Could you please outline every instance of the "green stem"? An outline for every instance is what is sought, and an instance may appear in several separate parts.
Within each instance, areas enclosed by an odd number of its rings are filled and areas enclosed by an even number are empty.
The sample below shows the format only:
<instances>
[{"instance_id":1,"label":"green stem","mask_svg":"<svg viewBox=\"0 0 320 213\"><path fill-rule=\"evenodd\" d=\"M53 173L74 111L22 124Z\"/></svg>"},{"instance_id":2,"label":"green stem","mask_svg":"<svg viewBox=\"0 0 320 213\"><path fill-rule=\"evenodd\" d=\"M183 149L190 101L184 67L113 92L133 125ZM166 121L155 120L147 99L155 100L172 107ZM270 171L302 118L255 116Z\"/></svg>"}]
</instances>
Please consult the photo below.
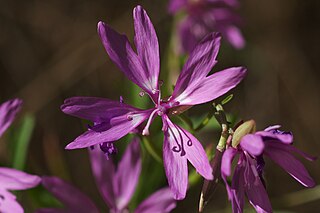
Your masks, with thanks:
<instances>
[{"instance_id":1,"label":"green stem","mask_svg":"<svg viewBox=\"0 0 320 213\"><path fill-rule=\"evenodd\" d=\"M209 113L207 115L202 121L195 129L194 131L197 132L199 131L207 125L211 119L213 117L214 113L213 111L209 111Z\"/></svg>"},{"instance_id":2,"label":"green stem","mask_svg":"<svg viewBox=\"0 0 320 213\"><path fill-rule=\"evenodd\" d=\"M161 155L157 152L155 148L152 144L147 137L143 136L141 136L141 139L146 149L149 153L157 162L163 164Z\"/></svg>"}]
</instances>

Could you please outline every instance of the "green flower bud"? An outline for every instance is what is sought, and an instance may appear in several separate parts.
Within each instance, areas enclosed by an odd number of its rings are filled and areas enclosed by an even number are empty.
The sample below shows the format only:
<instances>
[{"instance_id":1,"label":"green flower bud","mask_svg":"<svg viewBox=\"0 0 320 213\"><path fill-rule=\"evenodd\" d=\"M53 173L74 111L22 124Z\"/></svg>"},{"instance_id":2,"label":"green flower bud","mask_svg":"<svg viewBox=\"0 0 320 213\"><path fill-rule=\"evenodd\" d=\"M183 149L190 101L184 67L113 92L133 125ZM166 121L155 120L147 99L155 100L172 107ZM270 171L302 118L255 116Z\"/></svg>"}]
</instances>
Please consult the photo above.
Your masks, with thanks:
<instances>
[{"instance_id":1,"label":"green flower bud","mask_svg":"<svg viewBox=\"0 0 320 213\"><path fill-rule=\"evenodd\" d=\"M254 133L256 130L256 124L254 120L249 120L240 125L235 131L233 135L232 141L232 145L233 147L237 147L241 140L243 136Z\"/></svg>"}]
</instances>

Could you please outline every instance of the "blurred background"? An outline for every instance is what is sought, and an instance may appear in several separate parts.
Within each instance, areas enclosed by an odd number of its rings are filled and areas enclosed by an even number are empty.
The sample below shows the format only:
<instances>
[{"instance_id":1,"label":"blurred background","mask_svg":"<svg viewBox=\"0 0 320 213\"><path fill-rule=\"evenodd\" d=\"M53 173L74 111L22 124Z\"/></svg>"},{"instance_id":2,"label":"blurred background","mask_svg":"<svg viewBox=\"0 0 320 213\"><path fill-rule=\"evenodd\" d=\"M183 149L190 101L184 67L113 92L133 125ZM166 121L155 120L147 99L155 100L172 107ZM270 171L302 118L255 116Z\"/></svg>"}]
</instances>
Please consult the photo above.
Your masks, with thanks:
<instances>
[{"instance_id":1,"label":"blurred background","mask_svg":"<svg viewBox=\"0 0 320 213\"><path fill-rule=\"evenodd\" d=\"M55 175L70 181L89 196L93 198L102 209L106 208L96 189L91 173L86 150L76 150L68 151L63 148L84 130L83 123L78 119L63 114L59 108L65 98L75 96L96 96L118 100L121 94L130 104L132 93L132 86L106 54L96 31L96 26L99 20L105 21L118 31L126 34L132 42L133 36L132 10L138 4L142 5L147 11L155 27L159 40L161 57L163 61L169 45L173 20L167 11L167 1L158 0L148 1L90 0L35 0L23 1L2 0L0 10L0 102L16 97L24 99L23 111L9 132L1 139L0 148L1 165L16 167L37 175ZM320 2L316 0L273 0L265 1L243 0L238 11L245 23L241 28L247 43L243 50L235 50L228 43L223 43L218 58L219 62L215 70L242 65L249 69L248 77L232 93L236 96L225 108L226 112L231 112L241 119L255 119L259 130L274 124L281 124L283 130L291 130L294 134L296 147L315 156L319 156L320 146L318 137L320 113L320 71ZM267 190L271 199L274 209L289 212L316 212L320 205L320 188L295 194L304 188L281 169L271 162L267 161ZM202 181L192 187L185 200L180 202L174 212L196 212ZM221 184L205 212L230 212L224 188ZM39 188L20 195L28 212L44 204L35 197L40 194L46 196ZM17 129L31 139L23 148L26 154L16 154L17 147L10 145L9 140L20 141L12 129ZM320 175L319 161L312 163L301 159L319 185ZM201 134L197 137L205 143L217 143L219 130ZM203 110L211 106L206 105L193 108L190 113L203 115ZM164 178L158 185L165 184Z\"/></svg>"}]
</instances>

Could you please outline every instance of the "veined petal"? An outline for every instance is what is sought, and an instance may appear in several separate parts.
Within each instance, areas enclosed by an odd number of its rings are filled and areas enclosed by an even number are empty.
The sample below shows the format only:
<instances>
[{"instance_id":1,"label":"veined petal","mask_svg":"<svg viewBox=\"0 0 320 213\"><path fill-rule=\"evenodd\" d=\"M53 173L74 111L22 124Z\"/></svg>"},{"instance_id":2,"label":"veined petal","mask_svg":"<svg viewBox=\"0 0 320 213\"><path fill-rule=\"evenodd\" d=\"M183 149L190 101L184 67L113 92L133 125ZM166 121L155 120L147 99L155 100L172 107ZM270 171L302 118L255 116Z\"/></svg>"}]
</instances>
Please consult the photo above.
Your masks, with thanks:
<instances>
[{"instance_id":1,"label":"veined petal","mask_svg":"<svg viewBox=\"0 0 320 213\"><path fill-rule=\"evenodd\" d=\"M166 121L168 125L168 136L171 144L177 148L173 148L178 150L181 157L186 157L195 168L198 173L202 176L208 180L212 180L213 178L212 169L204 149L201 144L194 136L184 129L177 125L171 122L167 116ZM174 150L171 151L174 152Z\"/></svg>"},{"instance_id":2,"label":"veined petal","mask_svg":"<svg viewBox=\"0 0 320 213\"><path fill-rule=\"evenodd\" d=\"M117 183L115 177L115 167L113 162L111 158L108 160L102 151L99 147L100 146L95 146L92 148L88 148L90 154L91 166L92 172L95 179L96 184L99 191L104 200L110 209L116 209L116 205L115 184Z\"/></svg>"},{"instance_id":3,"label":"veined petal","mask_svg":"<svg viewBox=\"0 0 320 213\"><path fill-rule=\"evenodd\" d=\"M263 184L262 183L258 174L257 175L256 167L253 163L249 156L247 159L248 161L246 171L247 171L245 174L247 179L247 183L245 185L245 190L249 200L251 204L256 210L259 213L271 213L272 211L272 207L269 200L268 195Z\"/></svg>"},{"instance_id":4,"label":"veined petal","mask_svg":"<svg viewBox=\"0 0 320 213\"><path fill-rule=\"evenodd\" d=\"M306 187L314 187L315 183L302 163L298 160L290 153L291 149L289 147L290 145L283 144L279 143L270 143L272 142L264 144L266 145L264 153L269 157L276 163L281 167L294 178L299 182Z\"/></svg>"},{"instance_id":5,"label":"veined petal","mask_svg":"<svg viewBox=\"0 0 320 213\"><path fill-rule=\"evenodd\" d=\"M255 156L259 156L263 151L264 147L264 143L261 137L261 136L253 134L248 134L244 136L243 136L241 140L240 145L241 147L252 155Z\"/></svg>"},{"instance_id":6,"label":"veined petal","mask_svg":"<svg viewBox=\"0 0 320 213\"><path fill-rule=\"evenodd\" d=\"M3 134L6 129L10 126L14 119L17 113L21 109L22 101L23 100L17 99L12 99L1 104L0 107L0 136Z\"/></svg>"},{"instance_id":7,"label":"veined petal","mask_svg":"<svg viewBox=\"0 0 320 213\"><path fill-rule=\"evenodd\" d=\"M226 176L231 176L232 164L232 162L235 157L237 153L237 150L232 147L228 147L230 148L226 149L223 155L221 165L221 173L225 175Z\"/></svg>"},{"instance_id":8,"label":"veined petal","mask_svg":"<svg viewBox=\"0 0 320 213\"><path fill-rule=\"evenodd\" d=\"M194 49L190 55L181 72L176 83L172 98L181 100L180 96L184 94L186 90L190 90L190 88L195 88L198 84L202 82L208 74L217 61L215 60L219 50L221 37L219 33L211 33L204 38Z\"/></svg>"},{"instance_id":9,"label":"veined petal","mask_svg":"<svg viewBox=\"0 0 320 213\"><path fill-rule=\"evenodd\" d=\"M152 110L146 110L144 111L132 112L110 119L109 123L102 123L92 127L86 132L78 137L72 142L66 146L66 149L75 149L89 147L101 143L115 141L121 138L126 135L138 126L145 120L148 118Z\"/></svg>"},{"instance_id":10,"label":"veined petal","mask_svg":"<svg viewBox=\"0 0 320 213\"><path fill-rule=\"evenodd\" d=\"M278 131L276 130L272 130L270 131L259 131L254 134L256 134L266 138L275 139L279 140L279 142L281 142L285 144L292 144L293 142L293 135L291 134L287 134L275 133L272 131Z\"/></svg>"},{"instance_id":11,"label":"veined petal","mask_svg":"<svg viewBox=\"0 0 320 213\"><path fill-rule=\"evenodd\" d=\"M171 188L166 187L157 191L151 195L146 199L138 206L134 212L137 213L167 213L169 212L176 207L176 202L173 198L173 195L170 189Z\"/></svg>"},{"instance_id":12,"label":"veined petal","mask_svg":"<svg viewBox=\"0 0 320 213\"><path fill-rule=\"evenodd\" d=\"M129 79L151 95L153 94L153 90L158 88L154 88L152 82L149 81L148 74L149 74L147 70L145 70L138 55L134 52L126 36L118 33L111 28L106 24L100 21L98 24L98 32L106 51L113 62L117 64L120 69Z\"/></svg>"},{"instance_id":13,"label":"veined petal","mask_svg":"<svg viewBox=\"0 0 320 213\"><path fill-rule=\"evenodd\" d=\"M149 81L153 89L158 89L158 80L160 68L160 64L159 49L158 39L154 28L152 23L149 18L146 12L140 5L134 8L133 14L134 20L135 37L134 39L137 50L138 55L140 59ZM158 99L153 99L156 101Z\"/></svg>"},{"instance_id":14,"label":"veined petal","mask_svg":"<svg viewBox=\"0 0 320 213\"><path fill-rule=\"evenodd\" d=\"M207 77L202 79L200 83L196 85L189 86L177 97L173 99L181 104L179 105L194 105L208 102L213 100L218 97L219 97L227 92L232 89L239 84L246 74L246 69L242 67L233 67L213 74Z\"/></svg>"},{"instance_id":15,"label":"veined petal","mask_svg":"<svg viewBox=\"0 0 320 213\"><path fill-rule=\"evenodd\" d=\"M79 190L73 186L68 183L57 177L43 177L42 179L42 183L44 187L66 206L67 212L91 213L97 213L99 212L97 208L91 200L84 194Z\"/></svg>"},{"instance_id":16,"label":"veined petal","mask_svg":"<svg viewBox=\"0 0 320 213\"><path fill-rule=\"evenodd\" d=\"M141 170L140 144L138 138L134 138L132 142L128 146L118 166L115 178L116 180L116 184L115 188L117 209L121 210L125 208L131 199L132 197L138 182Z\"/></svg>"},{"instance_id":17,"label":"veined petal","mask_svg":"<svg viewBox=\"0 0 320 213\"><path fill-rule=\"evenodd\" d=\"M1 188L3 188L7 190L21 190L28 189L34 187L39 184L41 180L40 177L39 177L35 175L31 175L21 171L14 169L10 168L0 167L0 182Z\"/></svg>"},{"instance_id":18,"label":"veined petal","mask_svg":"<svg viewBox=\"0 0 320 213\"><path fill-rule=\"evenodd\" d=\"M98 123L106 122L115 117L123 115L128 113L137 111L141 111L141 110L120 102L107 99L103 98L91 97L73 97L65 100L63 105L61 106L61 110L65 113L79 118L89 120L93 122Z\"/></svg>"},{"instance_id":19,"label":"veined petal","mask_svg":"<svg viewBox=\"0 0 320 213\"><path fill-rule=\"evenodd\" d=\"M4 213L14 212L15 213L23 213L24 211L20 204L16 201L16 196L9 192L5 190L0 190L0 194L2 198L1 200L0 198L0 211Z\"/></svg>"},{"instance_id":20,"label":"veined petal","mask_svg":"<svg viewBox=\"0 0 320 213\"><path fill-rule=\"evenodd\" d=\"M231 196L229 196L229 198L231 201L232 205L232 209L233 213L241 213L243 212L245 193L244 188L245 184L244 171L244 165L242 164L238 164L235 169L235 171L232 180L232 185L229 190L231 191Z\"/></svg>"},{"instance_id":21,"label":"veined petal","mask_svg":"<svg viewBox=\"0 0 320 213\"><path fill-rule=\"evenodd\" d=\"M165 134L163 146L163 155L164 167L168 182L169 186L172 190L174 199L179 200L185 199L188 183L188 176L187 159L185 156L181 156L179 152L174 152L173 150L176 145L176 143L173 135L167 131Z\"/></svg>"}]
</instances>

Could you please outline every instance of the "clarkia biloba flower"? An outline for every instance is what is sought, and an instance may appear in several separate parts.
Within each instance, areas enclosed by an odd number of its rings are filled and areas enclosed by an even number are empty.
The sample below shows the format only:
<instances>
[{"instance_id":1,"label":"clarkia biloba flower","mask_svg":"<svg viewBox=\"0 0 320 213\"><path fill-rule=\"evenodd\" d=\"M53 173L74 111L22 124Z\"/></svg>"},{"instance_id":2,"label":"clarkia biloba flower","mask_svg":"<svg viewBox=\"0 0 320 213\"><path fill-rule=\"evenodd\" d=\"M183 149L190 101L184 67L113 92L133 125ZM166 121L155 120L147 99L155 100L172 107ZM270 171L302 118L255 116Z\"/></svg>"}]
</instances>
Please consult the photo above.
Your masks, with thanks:
<instances>
[{"instance_id":1,"label":"clarkia biloba flower","mask_svg":"<svg viewBox=\"0 0 320 213\"><path fill-rule=\"evenodd\" d=\"M126 36L119 34L103 22L98 22L98 33L109 56L129 79L140 87L150 97L154 104L154 108L142 110L123 103L101 98L87 97L75 97L67 99L61 107L64 113L92 121L95 125L68 145L66 149L74 149L88 147L95 145L118 140L132 131L146 120L148 121L142 131L143 135L149 135L149 128L153 120L157 115L162 118L164 135L163 152L164 165L169 185L173 191L175 199L184 199L188 183L188 175L187 160L192 164L200 175L207 179L212 179L212 171L204 150L199 141L187 131L170 120L169 115L181 113L180 109L208 102L224 94L236 86L245 77L246 69L242 67L234 67L208 75L212 68L217 63L216 58L218 53L221 36L217 33L212 33L207 36L198 44L190 55L179 76L172 95L168 98L162 99L158 81L160 66L158 40L153 26L146 12L140 5L133 10L136 53L132 48Z\"/></svg>"},{"instance_id":2,"label":"clarkia biloba flower","mask_svg":"<svg viewBox=\"0 0 320 213\"><path fill-rule=\"evenodd\" d=\"M170 0L168 9L171 14L176 14L181 11L185 11L185 16L180 20L178 20L178 33L180 40L182 52L191 52L198 42L211 32L220 32L227 41L235 48L239 49L244 47L245 41L239 28L238 27L241 23L241 18L236 14L235 10L240 3L236 0Z\"/></svg>"},{"instance_id":3,"label":"clarkia biloba flower","mask_svg":"<svg viewBox=\"0 0 320 213\"><path fill-rule=\"evenodd\" d=\"M280 126L275 126L269 127L263 131L255 132L255 122L252 120L244 123L236 129L232 143L232 144L224 153L222 160L221 172L227 188L229 198L232 203L233 212L243 212L245 194L257 212L272 212L272 208L266 191L263 176L264 165L265 163L263 158L267 156L281 167L300 183L306 187L314 187L315 183L301 162L294 157L294 154L299 154L309 160L314 160L316 159L297 149L292 145L293 141L293 135L289 132L283 132L279 130ZM239 157L232 179L231 187L227 181L227 177L231 176L232 162L238 154Z\"/></svg>"},{"instance_id":4,"label":"clarkia biloba flower","mask_svg":"<svg viewBox=\"0 0 320 213\"><path fill-rule=\"evenodd\" d=\"M16 200L16 196L9 191L13 190L23 190L27 189L32 188L39 184L41 180L37 175L31 175L26 173L15 169L0 167L0 211L5 213L9 212L20 213L24 212L24 211L20 204ZM21 99L12 99L0 105L0 137L9 126L10 126L21 107L22 103Z\"/></svg>"},{"instance_id":5,"label":"clarkia biloba flower","mask_svg":"<svg viewBox=\"0 0 320 213\"><path fill-rule=\"evenodd\" d=\"M89 148L92 171L99 191L111 213L121 213L128 212L127 206L132 197L137 185L141 169L141 161L139 143L138 139L136 137L128 146L120 162L116 167L111 159L107 159L101 150L96 146ZM43 186L46 188L65 205L65 210L62 212L79 212L94 213L99 212L98 209L92 201L84 194L79 190L62 180L56 177L43 177ZM136 213L164 213L169 212L176 206L176 202L173 198L173 194L169 188L165 187L157 191L144 200L134 211ZM37 213L56 212L61 212L61 209L54 209L39 209Z\"/></svg>"}]
</instances>

